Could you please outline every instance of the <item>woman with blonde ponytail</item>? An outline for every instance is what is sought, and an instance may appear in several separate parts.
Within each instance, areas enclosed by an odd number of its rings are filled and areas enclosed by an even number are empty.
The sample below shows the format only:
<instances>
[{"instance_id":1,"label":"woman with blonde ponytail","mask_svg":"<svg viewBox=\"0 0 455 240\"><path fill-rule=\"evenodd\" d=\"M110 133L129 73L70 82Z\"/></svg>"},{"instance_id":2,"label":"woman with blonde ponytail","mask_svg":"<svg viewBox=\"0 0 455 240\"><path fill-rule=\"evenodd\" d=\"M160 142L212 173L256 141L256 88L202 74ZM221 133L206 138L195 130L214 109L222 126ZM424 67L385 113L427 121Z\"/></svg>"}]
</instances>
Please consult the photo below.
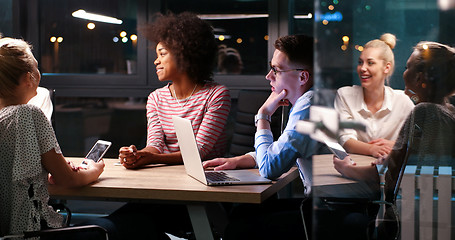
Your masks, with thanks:
<instances>
[{"instance_id":1,"label":"woman with blonde ponytail","mask_svg":"<svg viewBox=\"0 0 455 240\"><path fill-rule=\"evenodd\" d=\"M406 69L403 75L406 94L416 102L416 106L407 117L400 131L393 149L383 163L389 168L385 174L384 200L392 204L396 204L396 189L406 165L423 166L432 166L436 169L442 166L449 166L455 168L455 119L455 108L447 99L455 94L455 48L436 42L423 41L416 45L406 64ZM350 157L346 157L342 160L334 157L335 168L342 174L361 181L376 181L380 178L376 166L357 166L350 163ZM396 239L398 231L396 227L396 217L392 207L386 205L384 218L388 220L378 230L378 239Z\"/></svg>"},{"instance_id":2,"label":"woman with blonde ponytail","mask_svg":"<svg viewBox=\"0 0 455 240\"><path fill-rule=\"evenodd\" d=\"M335 108L340 114L341 120L351 120L361 122L367 127L365 132L353 130L345 130L341 133L339 141L345 147L348 152L373 156L379 158L383 158L389 154L398 136L398 132L406 118L414 106L411 100L406 96L402 90L395 90L385 85L389 80L394 70L395 64L393 50L396 44L396 38L394 34L386 33L379 39L372 40L365 44L364 48L358 60L357 71L362 86L349 86L338 89L335 101Z\"/></svg>"}]
</instances>

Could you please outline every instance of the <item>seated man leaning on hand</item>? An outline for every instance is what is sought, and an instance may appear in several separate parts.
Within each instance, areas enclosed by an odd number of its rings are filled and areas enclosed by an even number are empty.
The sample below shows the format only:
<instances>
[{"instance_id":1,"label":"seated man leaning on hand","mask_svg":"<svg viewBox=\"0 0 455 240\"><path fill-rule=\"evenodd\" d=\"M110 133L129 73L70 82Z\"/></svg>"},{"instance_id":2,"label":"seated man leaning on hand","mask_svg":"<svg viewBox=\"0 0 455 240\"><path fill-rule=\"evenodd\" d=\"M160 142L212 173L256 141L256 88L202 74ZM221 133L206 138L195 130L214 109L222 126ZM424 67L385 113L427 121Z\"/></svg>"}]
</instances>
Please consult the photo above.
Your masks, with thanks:
<instances>
[{"instance_id":1,"label":"seated man leaning on hand","mask_svg":"<svg viewBox=\"0 0 455 240\"><path fill-rule=\"evenodd\" d=\"M300 35L292 35L278 38L274 45L276 49L270 64L271 69L265 78L270 81L272 93L259 110L255 118L257 129L255 136L255 152L231 158L218 158L204 162L204 168L213 167L218 170L258 167L261 175L267 178L273 179L288 171L291 167L297 164L304 185L306 196L311 192L312 169L311 156L322 146L307 135L302 135L295 130L296 123L303 119L308 119L310 103L313 96L313 81L312 77L313 67L313 38ZM303 199L271 199L260 205L240 205L233 210L232 219L226 229L224 239L251 239L255 238L266 239L284 239L301 238L304 233L304 226L299 209ZM278 140L274 142L270 126L271 116L280 106L286 106L292 104L288 122L284 131ZM308 223L311 219L311 200L304 202L304 212L308 232L312 231ZM283 217L283 211L290 214ZM277 223L277 227L270 226Z\"/></svg>"}]
</instances>

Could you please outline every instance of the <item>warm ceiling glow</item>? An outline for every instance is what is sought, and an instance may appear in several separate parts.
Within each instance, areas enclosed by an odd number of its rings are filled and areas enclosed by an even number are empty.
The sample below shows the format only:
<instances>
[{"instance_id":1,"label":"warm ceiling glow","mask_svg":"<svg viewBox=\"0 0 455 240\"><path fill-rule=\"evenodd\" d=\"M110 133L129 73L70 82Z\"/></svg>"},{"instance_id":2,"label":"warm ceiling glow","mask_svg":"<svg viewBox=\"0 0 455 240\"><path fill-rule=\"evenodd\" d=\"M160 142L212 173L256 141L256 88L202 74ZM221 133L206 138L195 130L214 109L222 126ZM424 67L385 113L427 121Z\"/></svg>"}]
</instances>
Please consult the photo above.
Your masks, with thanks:
<instances>
[{"instance_id":1,"label":"warm ceiling glow","mask_svg":"<svg viewBox=\"0 0 455 240\"><path fill-rule=\"evenodd\" d=\"M455 1L451 0L438 0L438 6L439 6L441 10L445 11L447 10L451 10L455 9Z\"/></svg>"},{"instance_id":2,"label":"warm ceiling glow","mask_svg":"<svg viewBox=\"0 0 455 240\"><path fill-rule=\"evenodd\" d=\"M349 42L349 37L347 36L343 36L342 39L343 42L345 43Z\"/></svg>"},{"instance_id":3,"label":"warm ceiling glow","mask_svg":"<svg viewBox=\"0 0 455 240\"><path fill-rule=\"evenodd\" d=\"M50 42L55 42L57 38L54 36L53 35L50 39Z\"/></svg>"},{"instance_id":4,"label":"warm ceiling glow","mask_svg":"<svg viewBox=\"0 0 455 240\"><path fill-rule=\"evenodd\" d=\"M136 41L137 39L137 35L133 34L130 36L130 38L132 41Z\"/></svg>"},{"instance_id":5,"label":"warm ceiling glow","mask_svg":"<svg viewBox=\"0 0 455 240\"><path fill-rule=\"evenodd\" d=\"M239 44L241 44L243 42L242 38L237 38L236 42Z\"/></svg>"},{"instance_id":6,"label":"warm ceiling glow","mask_svg":"<svg viewBox=\"0 0 455 240\"><path fill-rule=\"evenodd\" d=\"M63 37L58 37L57 40L58 44L59 43L63 42Z\"/></svg>"},{"instance_id":7,"label":"warm ceiling glow","mask_svg":"<svg viewBox=\"0 0 455 240\"><path fill-rule=\"evenodd\" d=\"M91 22L87 24L87 28L91 30L93 30L94 29L96 25L93 23Z\"/></svg>"},{"instance_id":8,"label":"warm ceiling glow","mask_svg":"<svg viewBox=\"0 0 455 240\"><path fill-rule=\"evenodd\" d=\"M121 31L123 32L120 32L119 36L120 34L120 37L124 38L122 37L126 37L127 33L125 31Z\"/></svg>"}]
</instances>

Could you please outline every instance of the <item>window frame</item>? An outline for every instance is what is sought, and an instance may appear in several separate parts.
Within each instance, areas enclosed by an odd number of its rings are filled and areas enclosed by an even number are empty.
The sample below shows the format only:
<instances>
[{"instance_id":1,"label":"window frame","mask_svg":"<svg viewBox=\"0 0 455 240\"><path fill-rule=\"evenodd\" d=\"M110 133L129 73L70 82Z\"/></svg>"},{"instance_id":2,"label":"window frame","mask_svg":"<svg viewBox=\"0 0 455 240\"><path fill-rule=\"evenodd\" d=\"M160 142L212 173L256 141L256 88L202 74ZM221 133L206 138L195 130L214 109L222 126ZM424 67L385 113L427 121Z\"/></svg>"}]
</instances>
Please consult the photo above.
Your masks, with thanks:
<instances>
[{"instance_id":1,"label":"window frame","mask_svg":"<svg viewBox=\"0 0 455 240\"><path fill-rule=\"evenodd\" d=\"M108 74L102 75L98 74L48 73L42 75L41 85L45 87L55 89L58 96L79 97L145 97L153 90L166 84L159 81L155 73L155 67L153 63L156 57L155 51L151 51L152 43L146 40L143 35L139 33L138 36L137 74L133 75ZM26 0L20 0L14 3L13 12L14 18L17 23L13 28L16 30L17 36L22 36L36 46L39 46L39 30L40 25L39 18L39 0L30 2ZM267 29L269 37L268 50L268 60L272 58L274 49L273 44L274 40L280 36L289 34L289 4L293 4L293 0L278 1L272 0L268 0L268 12L269 16ZM266 71L264 74L252 75L222 75L214 74L215 81L228 87L231 91L231 96L235 98L239 90L244 89L270 89L269 81L265 79ZM138 26L147 23L151 18L154 13L163 11L163 2L150 0L137 0L138 10L137 16ZM38 60L40 58L39 47L36 47L33 51Z\"/></svg>"}]
</instances>

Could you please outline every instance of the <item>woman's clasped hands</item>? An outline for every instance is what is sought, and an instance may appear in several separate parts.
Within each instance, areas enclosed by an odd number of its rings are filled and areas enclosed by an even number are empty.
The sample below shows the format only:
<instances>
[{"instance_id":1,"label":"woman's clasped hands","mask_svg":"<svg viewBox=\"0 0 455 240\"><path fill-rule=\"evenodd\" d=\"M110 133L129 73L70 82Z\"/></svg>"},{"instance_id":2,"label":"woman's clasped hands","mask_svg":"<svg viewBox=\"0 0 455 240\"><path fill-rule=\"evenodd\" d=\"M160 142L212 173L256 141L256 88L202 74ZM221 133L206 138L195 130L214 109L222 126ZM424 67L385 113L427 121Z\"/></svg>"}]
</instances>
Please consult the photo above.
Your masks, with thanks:
<instances>
[{"instance_id":1,"label":"woman's clasped hands","mask_svg":"<svg viewBox=\"0 0 455 240\"><path fill-rule=\"evenodd\" d=\"M386 139L381 138L373 140L367 143L370 144L369 152L370 150L370 155L375 156L373 157L384 159L391 151L395 142L395 141L388 140Z\"/></svg>"},{"instance_id":2,"label":"woman's clasped hands","mask_svg":"<svg viewBox=\"0 0 455 240\"><path fill-rule=\"evenodd\" d=\"M141 167L145 165L150 164L149 160L152 158L156 157L155 153L152 152L147 150L147 148L138 151L135 145L131 145L128 147L121 147L119 150L119 160L122 165L126 168L129 169L133 169Z\"/></svg>"},{"instance_id":3,"label":"woman's clasped hands","mask_svg":"<svg viewBox=\"0 0 455 240\"><path fill-rule=\"evenodd\" d=\"M135 145L131 145L128 147L121 147L119 150L119 159L121 164L126 168L135 168L135 166L139 158L138 154L138 151Z\"/></svg>"}]
</instances>

